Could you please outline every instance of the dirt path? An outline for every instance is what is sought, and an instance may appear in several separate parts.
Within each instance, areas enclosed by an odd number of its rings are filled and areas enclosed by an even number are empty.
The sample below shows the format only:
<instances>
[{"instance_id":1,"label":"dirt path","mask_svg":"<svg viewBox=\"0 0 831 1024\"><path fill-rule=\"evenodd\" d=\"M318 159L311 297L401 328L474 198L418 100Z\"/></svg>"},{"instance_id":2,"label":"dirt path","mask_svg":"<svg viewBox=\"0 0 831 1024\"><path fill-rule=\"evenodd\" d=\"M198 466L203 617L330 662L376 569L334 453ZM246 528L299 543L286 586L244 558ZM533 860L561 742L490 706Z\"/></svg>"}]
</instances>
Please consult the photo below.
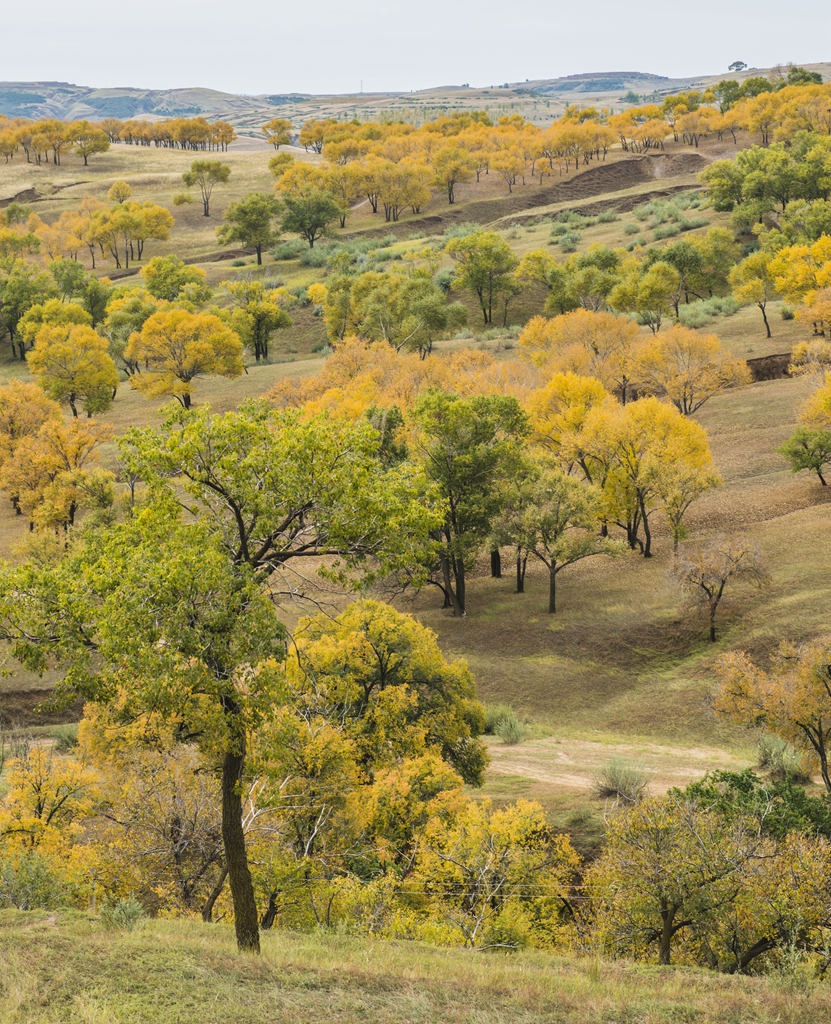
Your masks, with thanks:
<instances>
[{"instance_id":1,"label":"dirt path","mask_svg":"<svg viewBox=\"0 0 831 1024\"><path fill-rule=\"evenodd\" d=\"M674 786L682 787L716 768L739 770L750 765L748 760L719 748L697 747L686 748L657 744L646 741L641 743L622 740L603 742L550 736L510 746L493 739L488 745L491 761L486 778L498 786L500 780L521 777L531 782L536 795L582 792L591 792L595 774L613 758L641 768L650 776L649 792L661 795Z\"/></svg>"}]
</instances>

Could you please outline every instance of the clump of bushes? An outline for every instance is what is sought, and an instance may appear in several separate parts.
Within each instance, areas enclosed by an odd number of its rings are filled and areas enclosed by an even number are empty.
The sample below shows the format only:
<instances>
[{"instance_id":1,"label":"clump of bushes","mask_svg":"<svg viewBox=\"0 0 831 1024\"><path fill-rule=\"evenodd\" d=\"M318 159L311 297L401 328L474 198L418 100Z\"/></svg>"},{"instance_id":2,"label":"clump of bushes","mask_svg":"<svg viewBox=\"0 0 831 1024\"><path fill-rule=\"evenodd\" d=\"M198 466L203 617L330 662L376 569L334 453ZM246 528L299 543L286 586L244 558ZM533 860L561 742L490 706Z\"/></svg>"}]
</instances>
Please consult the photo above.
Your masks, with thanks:
<instances>
[{"instance_id":1,"label":"clump of bushes","mask_svg":"<svg viewBox=\"0 0 831 1024\"><path fill-rule=\"evenodd\" d=\"M700 328L705 326L714 319L721 316L732 316L737 312L740 306L732 296L713 296L707 299L699 300L679 307L679 317L682 325L691 328Z\"/></svg>"},{"instance_id":2,"label":"clump of bushes","mask_svg":"<svg viewBox=\"0 0 831 1024\"><path fill-rule=\"evenodd\" d=\"M671 224L661 225L655 228L653 232L653 238L656 242L667 238L672 237L680 233L681 229L678 224L670 223Z\"/></svg>"},{"instance_id":3,"label":"clump of bushes","mask_svg":"<svg viewBox=\"0 0 831 1024\"><path fill-rule=\"evenodd\" d=\"M293 239L278 243L272 251L273 256L275 260L285 260L296 259L303 255L308 248L307 244L301 239Z\"/></svg>"},{"instance_id":4,"label":"clump of bushes","mask_svg":"<svg viewBox=\"0 0 831 1024\"><path fill-rule=\"evenodd\" d=\"M626 803L635 804L644 798L651 776L642 769L615 757L598 770L594 777L593 786L595 794L602 798L612 798Z\"/></svg>"},{"instance_id":5,"label":"clump of bushes","mask_svg":"<svg viewBox=\"0 0 831 1024\"><path fill-rule=\"evenodd\" d=\"M11 908L19 910L52 909L71 904L71 894L66 884L47 861L36 850L22 853L14 860L0 860L0 907Z\"/></svg>"},{"instance_id":6,"label":"clump of bushes","mask_svg":"<svg viewBox=\"0 0 831 1024\"><path fill-rule=\"evenodd\" d=\"M806 769L800 753L791 745L779 737L771 734L763 734L758 741L758 754L760 767L767 770L773 779L801 784L810 782L810 774Z\"/></svg>"},{"instance_id":7,"label":"clump of bushes","mask_svg":"<svg viewBox=\"0 0 831 1024\"><path fill-rule=\"evenodd\" d=\"M444 232L442 246L446 245L450 240L458 238L463 238L480 229L480 225L470 222L463 222L458 224L454 224L447 227Z\"/></svg>"},{"instance_id":8,"label":"clump of bushes","mask_svg":"<svg viewBox=\"0 0 831 1024\"><path fill-rule=\"evenodd\" d=\"M505 744L513 745L522 741L524 731L517 715L513 708L505 704L486 705L485 726L485 734L498 736Z\"/></svg>"},{"instance_id":9,"label":"clump of bushes","mask_svg":"<svg viewBox=\"0 0 831 1024\"><path fill-rule=\"evenodd\" d=\"M581 234L576 231L570 231L561 236L559 240L560 249L564 252L569 253L575 252L582 238Z\"/></svg>"},{"instance_id":10,"label":"clump of bushes","mask_svg":"<svg viewBox=\"0 0 831 1024\"><path fill-rule=\"evenodd\" d=\"M53 728L52 732L55 742L55 749L60 753L67 753L78 747L78 728L77 724L70 723L57 726Z\"/></svg>"}]
</instances>

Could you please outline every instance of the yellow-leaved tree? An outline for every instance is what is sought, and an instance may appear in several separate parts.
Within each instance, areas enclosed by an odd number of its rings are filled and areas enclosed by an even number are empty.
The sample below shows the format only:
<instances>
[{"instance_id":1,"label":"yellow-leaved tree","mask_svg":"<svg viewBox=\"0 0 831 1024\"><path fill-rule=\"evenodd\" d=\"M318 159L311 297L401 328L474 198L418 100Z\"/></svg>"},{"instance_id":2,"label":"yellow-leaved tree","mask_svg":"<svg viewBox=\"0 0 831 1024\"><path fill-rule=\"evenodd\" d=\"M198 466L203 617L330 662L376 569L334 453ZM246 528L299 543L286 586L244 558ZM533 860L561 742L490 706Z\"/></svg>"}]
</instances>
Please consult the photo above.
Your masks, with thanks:
<instances>
[{"instance_id":1,"label":"yellow-leaved tree","mask_svg":"<svg viewBox=\"0 0 831 1024\"><path fill-rule=\"evenodd\" d=\"M594 377L608 389L617 391L625 405L632 374L634 352L639 336L638 327L632 320L605 312L597 312L581 308L551 319L536 316L528 322L519 337L520 347L534 363L549 372L570 372L586 377Z\"/></svg>"},{"instance_id":2,"label":"yellow-leaved tree","mask_svg":"<svg viewBox=\"0 0 831 1024\"><path fill-rule=\"evenodd\" d=\"M79 401L88 415L105 410L111 405L118 385L118 372L109 352L108 342L89 326L82 324L55 324L45 323L37 333L33 349L26 355L29 366L47 395L57 401L68 403L74 417L78 416Z\"/></svg>"},{"instance_id":3,"label":"yellow-leaved tree","mask_svg":"<svg viewBox=\"0 0 831 1024\"><path fill-rule=\"evenodd\" d=\"M826 788L831 793L831 768L828 763L831 752L831 637L825 636L799 646L787 642L780 645L769 671L759 668L745 652L732 652L724 657L719 668L721 684L714 697L717 712L752 728L762 725L806 753L819 769Z\"/></svg>"},{"instance_id":4,"label":"yellow-leaved tree","mask_svg":"<svg viewBox=\"0 0 831 1024\"><path fill-rule=\"evenodd\" d=\"M172 395L187 409L191 407L192 383L198 376L217 375L233 378L240 376L244 369L242 356L243 348L239 335L213 314L191 313L182 308L158 311L146 320L140 330L131 335L124 353L126 358L144 366L143 372L134 374L130 380L132 386L149 397Z\"/></svg>"},{"instance_id":5,"label":"yellow-leaved tree","mask_svg":"<svg viewBox=\"0 0 831 1024\"><path fill-rule=\"evenodd\" d=\"M655 334L640 347L635 365L638 380L664 393L680 412L686 415L694 413L710 398L720 390L749 383L750 375L746 362L732 357L722 349L719 339L715 334L702 334L695 330L675 325Z\"/></svg>"}]
</instances>

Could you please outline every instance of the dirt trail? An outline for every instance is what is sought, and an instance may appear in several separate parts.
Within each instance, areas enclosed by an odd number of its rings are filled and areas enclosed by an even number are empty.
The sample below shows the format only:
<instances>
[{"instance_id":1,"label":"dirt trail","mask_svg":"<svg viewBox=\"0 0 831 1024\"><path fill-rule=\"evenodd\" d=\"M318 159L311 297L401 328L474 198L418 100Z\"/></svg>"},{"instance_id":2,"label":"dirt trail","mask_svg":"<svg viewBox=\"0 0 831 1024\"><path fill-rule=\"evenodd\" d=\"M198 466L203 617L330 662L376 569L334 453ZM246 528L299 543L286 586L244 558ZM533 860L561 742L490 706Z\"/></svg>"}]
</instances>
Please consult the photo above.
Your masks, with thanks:
<instances>
[{"instance_id":1,"label":"dirt trail","mask_svg":"<svg viewBox=\"0 0 831 1024\"><path fill-rule=\"evenodd\" d=\"M700 747L686 748L643 742L616 741L612 743L567 738L547 737L509 747L497 740L488 743L491 762L487 770L488 779L498 783L500 777L521 777L533 783L535 790L544 790L551 795L562 792L589 792L592 788L595 773L612 759L618 758L627 764L635 765L650 774L649 792L662 795L672 786L684 786L716 768L739 769L748 766L748 761L721 749Z\"/></svg>"}]
</instances>

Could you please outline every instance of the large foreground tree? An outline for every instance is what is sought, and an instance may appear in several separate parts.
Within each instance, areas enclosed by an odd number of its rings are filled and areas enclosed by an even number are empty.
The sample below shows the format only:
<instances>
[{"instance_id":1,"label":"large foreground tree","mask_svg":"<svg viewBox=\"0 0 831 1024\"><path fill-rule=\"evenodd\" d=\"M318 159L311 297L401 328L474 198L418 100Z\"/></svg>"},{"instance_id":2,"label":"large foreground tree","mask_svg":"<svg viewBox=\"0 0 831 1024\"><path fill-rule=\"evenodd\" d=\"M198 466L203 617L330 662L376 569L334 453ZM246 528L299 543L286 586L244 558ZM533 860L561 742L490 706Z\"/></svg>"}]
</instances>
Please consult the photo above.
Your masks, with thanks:
<instances>
[{"instance_id":1,"label":"large foreground tree","mask_svg":"<svg viewBox=\"0 0 831 1024\"><path fill-rule=\"evenodd\" d=\"M350 425L271 410L257 403L225 416L173 412L160 431L134 429L122 442L122 460L128 472L147 481L146 500L127 522L85 536L57 563L37 561L0 573L0 632L19 661L38 673L53 665L63 671L61 692L102 703L116 720L173 723L180 737L198 742L216 765L221 779L223 841L239 948L259 950L259 926L243 827L241 787L251 733L281 701L286 634L273 605L274 596L307 587L308 558L326 558L332 573L366 575L415 558L407 546L424 542L436 520L412 471L385 469L378 456L379 437L369 424Z\"/></svg>"}]
</instances>

